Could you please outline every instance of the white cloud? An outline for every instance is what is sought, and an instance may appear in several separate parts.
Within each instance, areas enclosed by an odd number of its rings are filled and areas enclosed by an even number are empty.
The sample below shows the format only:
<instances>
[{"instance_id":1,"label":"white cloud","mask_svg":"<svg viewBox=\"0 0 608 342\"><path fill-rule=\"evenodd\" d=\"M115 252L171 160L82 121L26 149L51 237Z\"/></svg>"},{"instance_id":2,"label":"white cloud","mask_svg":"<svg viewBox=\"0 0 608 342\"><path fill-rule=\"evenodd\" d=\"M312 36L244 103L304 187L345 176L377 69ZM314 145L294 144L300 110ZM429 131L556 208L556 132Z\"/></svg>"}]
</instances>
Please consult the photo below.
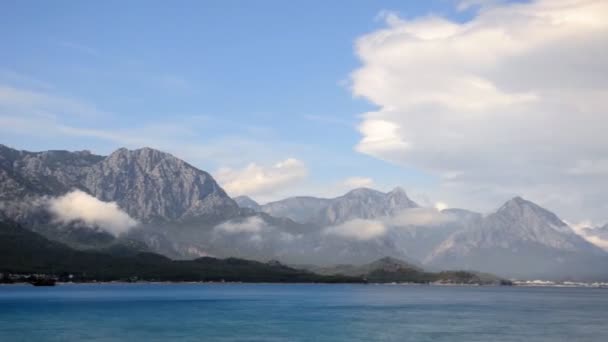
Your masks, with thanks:
<instances>
[{"instance_id":1,"label":"white cloud","mask_svg":"<svg viewBox=\"0 0 608 342\"><path fill-rule=\"evenodd\" d=\"M550 200L542 203L573 219L579 215L601 219L606 209L598 204L608 202L608 173L604 172L608 158L608 135L604 134L608 123L608 59L600 57L608 54L608 2L601 0L542 0L529 3L497 3L483 7L470 21L462 23L434 15L405 21L394 14L385 14L386 27L361 37L357 40L356 51L363 65L351 74L353 93L378 105L377 110L363 114L359 129L362 136L355 150L384 160L434 173L442 183L440 190L471 195L463 202L496 203L496 197L505 199L515 191L531 198L542 198L551 192L562 193L562 202ZM572 193L581 197L576 204L566 202Z\"/></svg>"},{"instance_id":2,"label":"white cloud","mask_svg":"<svg viewBox=\"0 0 608 342\"><path fill-rule=\"evenodd\" d=\"M127 231L137 225L137 221L133 219L125 212L121 210L115 202L104 202L80 190L76 190L62 196L54 198L48 199L47 205L49 210L55 217L58 222L65 223L69 223L77 221L81 221L90 226L94 226L99 228L114 235L119 235Z\"/></svg>"},{"instance_id":3,"label":"white cloud","mask_svg":"<svg viewBox=\"0 0 608 342\"><path fill-rule=\"evenodd\" d=\"M441 211L448 208L448 205L446 203L440 202L436 202L434 206L435 209L439 211Z\"/></svg>"},{"instance_id":4,"label":"white cloud","mask_svg":"<svg viewBox=\"0 0 608 342\"><path fill-rule=\"evenodd\" d=\"M256 216L251 217L243 221L228 221L223 223L219 225L214 228L215 230L231 234L242 233L258 233L262 232L266 227L267 229L267 224L260 218Z\"/></svg>"},{"instance_id":5,"label":"white cloud","mask_svg":"<svg viewBox=\"0 0 608 342\"><path fill-rule=\"evenodd\" d=\"M304 163L294 158L289 158L270 166L263 166L253 163L248 165L242 169L222 168L215 172L215 176L225 190L232 196L245 195L254 196L271 194L290 186L301 181L307 176L308 172Z\"/></svg>"},{"instance_id":6,"label":"white cloud","mask_svg":"<svg viewBox=\"0 0 608 342\"><path fill-rule=\"evenodd\" d=\"M409 144L400 137L398 132L400 128L398 124L385 120L370 119L364 121L359 125L358 130L362 133L363 137L355 149L360 152L377 156L390 160L395 156L396 156L407 151Z\"/></svg>"},{"instance_id":7,"label":"white cloud","mask_svg":"<svg viewBox=\"0 0 608 342\"><path fill-rule=\"evenodd\" d=\"M383 223L378 221L358 219L353 219L355 220L348 221L342 224L325 228L322 232L326 235L331 235L358 240L370 240L384 235L387 230Z\"/></svg>"}]
</instances>

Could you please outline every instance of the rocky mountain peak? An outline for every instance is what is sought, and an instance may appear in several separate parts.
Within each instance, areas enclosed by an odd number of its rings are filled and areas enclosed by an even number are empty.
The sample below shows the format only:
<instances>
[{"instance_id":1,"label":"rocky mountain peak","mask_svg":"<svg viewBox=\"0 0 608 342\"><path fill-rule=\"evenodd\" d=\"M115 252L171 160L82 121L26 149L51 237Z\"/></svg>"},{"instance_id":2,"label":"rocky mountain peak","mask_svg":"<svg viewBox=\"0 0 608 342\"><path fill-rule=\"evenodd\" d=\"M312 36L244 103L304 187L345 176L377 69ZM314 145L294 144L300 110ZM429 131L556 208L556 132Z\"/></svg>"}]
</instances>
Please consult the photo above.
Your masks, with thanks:
<instances>
[{"instance_id":1,"label":"rocky mountain peak","mask_svg":"<svg viewBox=\"0 0 608 342\"><path fill-rule=\"evenodd\" d=\"M411 200L408 196L404 189L400 187L396 187L391 191L387 194L387 201L389 206L393 208L402 208L400 209L414 208L418 207L418 204Z\"/></svg>"},{"instance_id":2,"label":"rocky mountain peak","mask_svg":"<svg viewBox=\"0 0 608 342\"><path fill-rule=\"evenodd\" d=\"M532 206L537 207L537 205L530 201L526 200L520 196L516 196L504 203L502 207L498 210L512 208L520 208L524 206Z\"/></svg>"},{"instance_id":3,"label":"rocky mountain peak","mask_svg":"<svg viewBox=\"0 0 608 342\"><path fill-rule=\"evenodd\" d=\"M515 224L519 223L528 226L533 223L543 222L554 227L563 232L568 232L572 230L560 219L553 213L530 201L524 199L518 196L508 201L500 207L494 215L502 216Z\"/></svg>"},{"instance_id":4,"label":"rocky mountain peak","mask_svg":"<svg viewBox=\"0 0 608 342\"><path fill-rule=\"evenodd\" d=\"M389 194L393 194L406 195L406 192L402 187L398 186L394 188L389 192Z\"/></svg>"},{"instance_id":5,"label":"rocky mountain peak","mask_svg":"<svg viewBox=\"0 0 608 342\"><path fill-rule=\"evenodd\" d=\"M186 163L170 154L150 148L146 147L134 150L129 150L125 148L121 148L115 151L106 158L106 163L120 168L129 167L134 164L135 164L143 170L148 171L155 169L160 164L164 163L166 164L181 165Z\"/></svg>"}]
</instances>

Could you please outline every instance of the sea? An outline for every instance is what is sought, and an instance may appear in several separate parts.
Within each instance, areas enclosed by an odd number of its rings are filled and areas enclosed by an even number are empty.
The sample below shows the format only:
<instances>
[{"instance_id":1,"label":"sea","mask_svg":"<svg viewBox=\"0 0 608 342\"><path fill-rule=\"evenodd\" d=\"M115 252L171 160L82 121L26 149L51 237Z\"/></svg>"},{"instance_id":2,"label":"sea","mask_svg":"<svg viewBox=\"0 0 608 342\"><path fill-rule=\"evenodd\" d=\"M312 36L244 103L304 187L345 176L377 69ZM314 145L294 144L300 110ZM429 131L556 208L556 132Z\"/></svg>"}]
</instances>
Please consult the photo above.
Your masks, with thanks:
<instances>
[{"instance_id":1,"label":"sea","mask_svg":"<svg viewBox=\"0 0 608 342\"><path fill-rule=\"evenodd\" d=\"M25 285L0 285L0 341L401 341L608 341L608 289L594 288L437 286L408 285L232 284L136 284L64 284L53 287L36 287Z\"/></svg>"}]
</instances>

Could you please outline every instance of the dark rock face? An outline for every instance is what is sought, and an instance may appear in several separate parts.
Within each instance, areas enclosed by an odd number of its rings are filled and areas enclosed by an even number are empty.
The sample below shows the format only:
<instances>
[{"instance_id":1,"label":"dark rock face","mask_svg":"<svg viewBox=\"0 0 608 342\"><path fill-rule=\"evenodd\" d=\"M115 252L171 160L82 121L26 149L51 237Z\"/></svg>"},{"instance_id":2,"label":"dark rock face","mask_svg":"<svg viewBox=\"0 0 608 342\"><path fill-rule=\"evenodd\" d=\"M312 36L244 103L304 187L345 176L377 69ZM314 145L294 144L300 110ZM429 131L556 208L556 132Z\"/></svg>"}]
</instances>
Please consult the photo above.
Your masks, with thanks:
<instances>
[{"instance_id":1,"label":"dark rock face","mask_svg":"<svg viewBox=\"0 0 608 342\"><path fill-rule=\"evenodd\" d=\"M158 220L172 220L201 215L224 216L230 217L238 213L238 206L223 190L208 173L204 172L169 154L148 148L131 151L125 149L119 149L100 162L92 166L87 174L83 185L94 196L105 201L116 201L118 205L131 215L143 221Z\"/></svg>"}]
</instances>

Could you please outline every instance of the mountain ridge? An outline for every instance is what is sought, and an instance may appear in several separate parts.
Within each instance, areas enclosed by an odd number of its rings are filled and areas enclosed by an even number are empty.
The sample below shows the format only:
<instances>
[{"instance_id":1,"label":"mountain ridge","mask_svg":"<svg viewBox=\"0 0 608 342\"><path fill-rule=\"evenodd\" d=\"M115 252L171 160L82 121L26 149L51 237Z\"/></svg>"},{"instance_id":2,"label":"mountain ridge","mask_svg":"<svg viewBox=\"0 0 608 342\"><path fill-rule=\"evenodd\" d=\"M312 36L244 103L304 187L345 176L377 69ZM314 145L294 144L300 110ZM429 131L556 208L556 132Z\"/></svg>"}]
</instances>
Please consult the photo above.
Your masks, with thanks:
<instances>
[{"instance_id":1,"label":"mountain ridge","mask_svg":"<svg viewBox=\"0 0 608 342\"><path fill-rule=\"evenodd\" d=\"M466 229L454 233L442 243L424 260L425 264L438 265L445 267L465 266L482 271L488 271L500 264L503 275L516 276L527 276L534 272L550 274L549 270L559 269L561 264L565 264L565 260L587 260L598 258L606 259L606 253L577 234L553 213L535 204L520 197L515 197L507 202L497 210Z\"/></svg>"},{"instance_id":2,"label":"mountain ridge","mask_svg":"<svg viewBox=\"0 0 608 342\"><path fill-rule=\"evenodd\" d=\"M402 188L397 187L386 193L373 189L362 187L353 189L343 195L331 198L327 198L308 196L296 196L274 201L261 205L247 197L240 196L239 200L243 207L250 208L276 216L284 216L301 223L311 223L319 225L331 225L340 224L353 219L373 219L393 215L405 209L419 207L417 203L411 200Z\"/></svg>"},{"instance_id":3,"label":"mountain ridge","mask_svg":"<svg viewBox=\"0 0 608 342\"><path fill-rule=\"evenodd\" d=\"M209 174L167 153L150 148L131 150L121 148L104 157L85 152L51 151L37 152L19 151L3 145L0 149L0 199L5 201L17 198L32 198L44 195L51 196L59 196L75 189L81 190L103 201L115 202L132 217L144 222L159 220L175 220L190 216L204 215L234 216L239 213L238 206ZM18 218L19 212L12 215Z\"/></svg>"},{"instance_id":4,"label":"mountain ridge","mask_svg":"<svg viewBox=\"0 0 608 342\"><path fill-rule=\"evenodd\" d=\"M539 275L550 277L608 277L604 265L607 253L584 239L554 213L520 197L513 197L488 216L462 209L446 209L441 211L420 207L401 187L385 192L367 188L357 188L335 198L293 197L261 205L246 197L231 199L211 175L170 154L150 148L130 150L122 148L107 156L99 156L87 151L54 151L32 152L16 150L0 144L0 218L15 220L51 239L60 241L81 249L106 248L124 251L124 245L159 252L172 258L189 259L204 256L228 257L233 256L258 260L279 259L291 263L346 263L363 264L384 256L410 260L422 260L423 266L432 269L474 269L502 275L529 277ZM91 228L83 221L58 222L43 203L77 189L108 205L115 201L117 207L141 223L118 237Z\"/></svg>"}]
</instances>

